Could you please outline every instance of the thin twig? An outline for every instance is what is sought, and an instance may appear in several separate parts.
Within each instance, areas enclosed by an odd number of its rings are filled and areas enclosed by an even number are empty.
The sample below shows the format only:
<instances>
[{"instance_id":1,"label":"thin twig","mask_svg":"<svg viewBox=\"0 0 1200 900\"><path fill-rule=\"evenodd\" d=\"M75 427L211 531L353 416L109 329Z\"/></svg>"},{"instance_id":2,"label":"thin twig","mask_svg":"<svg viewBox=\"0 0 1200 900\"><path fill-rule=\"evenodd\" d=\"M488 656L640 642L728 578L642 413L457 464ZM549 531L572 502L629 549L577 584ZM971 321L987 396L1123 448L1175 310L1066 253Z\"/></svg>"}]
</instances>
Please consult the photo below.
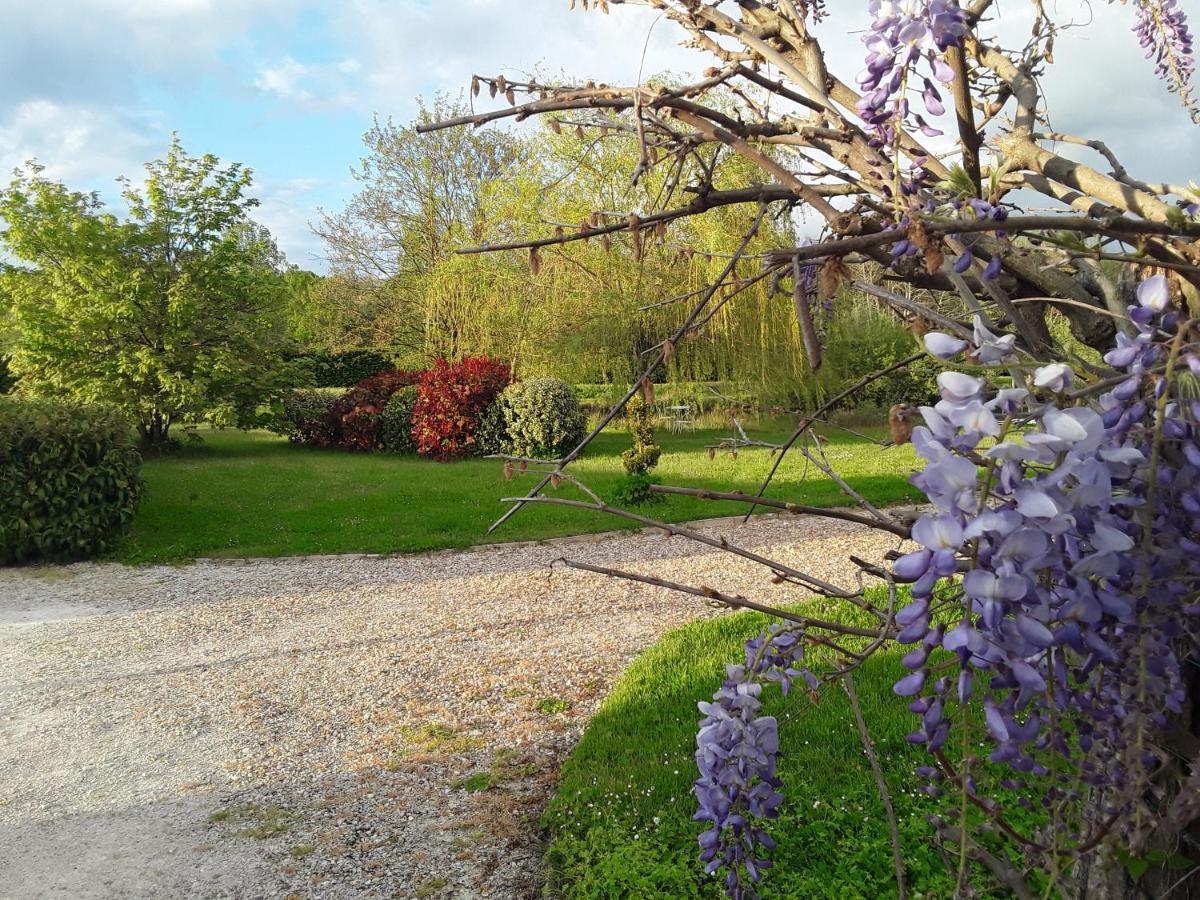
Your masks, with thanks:
<instances>
[{"instance_id":1,"label":"thin twig","mask_svg":"<svg viewBox=\"0 0 1200 900\"><path fill-rule=\"evenodd\" d=\"M892 847L894 868L899 900L907 900L907 891L905 869L897 821L887 784L882 771L874 745L869 733L854 686L852 673L846 671L841 680L849 700L862 745L869 761L875 781L883 803Z\"/></svg>"}]
</instances>

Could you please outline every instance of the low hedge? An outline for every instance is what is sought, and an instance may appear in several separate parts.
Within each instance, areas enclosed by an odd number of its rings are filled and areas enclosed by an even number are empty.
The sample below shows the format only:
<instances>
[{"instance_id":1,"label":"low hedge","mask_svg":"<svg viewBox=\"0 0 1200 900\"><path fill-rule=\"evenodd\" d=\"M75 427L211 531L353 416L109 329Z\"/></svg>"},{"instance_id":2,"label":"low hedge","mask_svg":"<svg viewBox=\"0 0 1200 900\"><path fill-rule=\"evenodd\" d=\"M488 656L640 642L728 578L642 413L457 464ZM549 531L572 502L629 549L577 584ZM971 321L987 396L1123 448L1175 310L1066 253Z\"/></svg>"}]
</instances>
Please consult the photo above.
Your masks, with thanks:
<instances>
[{"instance_id":1,"label":"low hedge","mask_svg":"<svg viewBox=\"0 0 1200 900\"><path fill-rule=\"evenodd\" d=\"M394 368L394 363L387 357L370 350L352 350L339 353L311 352L295 357L307 367L311 386L319 388L348 388L377 373Z\"/></svg>"},{"instance_id":2,"label":"low hedge","mask_svg":"<svg viewBox=\"0 0 1200 900\"><path fill-rule=\"evenodd\" d=\"M139 472L141 458L135 447L131 425L119 411L107 407L0 397L0 564L40 561L58 561L84 558L113 549L131 521L144 488Z\"/></svg>"},{"instance_id":3,"label":"low hedge","mask_svg":"<svg viewBox=\"0 0 1200 900\"><path fill-rule=\"evenodd\" d=\"M439 358L432 367L421 373L417 400L413 413L413 435L421 455L444 461L463 457L475 452L476 435L483 415L512 379L509 365L498 359L480 356L465 358L453 364Z\"/></svg>"},{"instance_id":4,"label":"low hedge","mask_svg":"<svg viewBox=\"0 0 1200 900\"><path fill-rule=\"evenodd\" d=\"M417 446L413 436L413 410L417 399L418 387L414 384L399 388L387 402L381 415L379 434L383 449L393 453L408 454L416 454Z\"/></svg>"},{"instance_id":5,"label":"low hedge","mask_svg":"<svg viewBox=\"0 0 1200 900\"><path fill-rule=\"evenodd\" d=\"M284 398L281 412L269 426L269 430L286 437L293 443L326 446L332 443L332 435L327 418L330 409L340 397L339 393L318 389L297 389Z\"/></svg>"},{"instance_id":6,"label":"low hedge","mask_svg":"<svg viewBox=\"0 0 1200 900\"><path fill-rule=\"evenodd\" d=\"M327 445L350 451L369 451L382 449L381 428L384 410L392 397L396 392L417 382L421 373L393 369L377 373L358 382L331 405L326 415L327 426L333 436Z\"/></svg>"}]
</instances>

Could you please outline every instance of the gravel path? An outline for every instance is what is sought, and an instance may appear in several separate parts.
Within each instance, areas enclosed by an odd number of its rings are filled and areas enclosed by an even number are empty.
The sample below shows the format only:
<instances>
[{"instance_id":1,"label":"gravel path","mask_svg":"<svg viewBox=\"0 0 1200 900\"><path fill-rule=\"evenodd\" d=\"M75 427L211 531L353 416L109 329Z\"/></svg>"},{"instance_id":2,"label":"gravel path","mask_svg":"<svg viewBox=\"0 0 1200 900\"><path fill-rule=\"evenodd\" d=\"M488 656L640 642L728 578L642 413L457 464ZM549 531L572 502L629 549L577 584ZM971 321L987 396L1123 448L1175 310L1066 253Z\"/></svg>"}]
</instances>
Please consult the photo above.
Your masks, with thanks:
<instances>
[{"instance_id":1,"label":"gravel path","mask_svg":"<svg viewBox=\"0 0 1200 900\"><path fill-rule=\"evenodd\" d=\"M0 571L0 897L177 897L535 897L541 888L536 820L562 760L607 690L631 658L671 627L717 612L679 594L550 567L561 556L782 600L793 599L758 569L679 538L623 534L404 557L342 557L204 562L180 568L91 565ZM813 575L851 585L850 553L878 560L896 539L833 521L762 517L745 526L718 520L700 527L746 547L765 548Z\"/></svg>"}]
</instances>

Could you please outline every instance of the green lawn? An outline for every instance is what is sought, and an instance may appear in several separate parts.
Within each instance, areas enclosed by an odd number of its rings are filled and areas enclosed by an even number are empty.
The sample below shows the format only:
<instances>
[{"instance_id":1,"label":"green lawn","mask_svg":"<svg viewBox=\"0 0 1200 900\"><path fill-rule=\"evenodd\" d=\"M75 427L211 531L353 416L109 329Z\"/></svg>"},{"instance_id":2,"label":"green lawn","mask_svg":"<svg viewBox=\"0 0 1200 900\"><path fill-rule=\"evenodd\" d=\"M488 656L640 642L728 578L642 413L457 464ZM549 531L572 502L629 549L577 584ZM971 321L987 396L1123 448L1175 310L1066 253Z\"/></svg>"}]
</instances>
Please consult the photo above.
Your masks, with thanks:
<instances>
[{"instance_id":1,"label":"green lawn","mask_svg":"<svg viewBox=\"0 0 1200 900\"><path fill-rule=\"evenodd\" d=\"M742 613L677 628L637 659L612 690L564 767L559 790L542 818L549 835L550 895L578 900L721 897L720 884L698 862L697 836L707 825L693 821L697 701L709 699L720 684L726 663L741 660L743 640L761 631L767 617ZM784 802L780 818L767 826L777 842L761 896L790 900L873 900L897 895L884 812L843 691L835 685L824 688L815 704L802 689L784 699L777 688L765 689L765 713L779 719ZM920 782L912 772L928 759L904 739L920 722L892 692L891 686L902 672L899 648L876 654L855 676L855 685L895 806L911 897L952 897L955 882L934 845L926 815L945 811L918 790ZM866 625L865 615L836 607L832 601L813 600L802 607L807 614ZM1018 808L1009 819L1020 823L1024 814ZM973 879L980 883L983 873L973 867Z\"/></svg>"},{"instance_id":2,"label":"green lawn","mask_svg":"<svg viewBox=\"0 0 1200 900\"><path fill-rule=\"evenodd\" d=\"M489 541L513 541L630 527L621 520L587 511L530 505L489 538L485 530L504 510L499 498L525 492L534 483L529 475L506 482L498 461L474 459L448 464L386 454L352 454L296 446L268 432L204 431L202 444L186 446L172 456L147 461L143 468L148 490L118 559L131 563L179 561L197 557L237 557L364 552L397 552L459 547ZM771 463L766 450L742 451L735 460L725 453L709 461L703 446L727 435L720 431L698 431L682 435L659 434L665 451L655 476L665 483L754 492ZM910 447L885 449L827 428L829 458L856 489L880 504L917 498L906 480L916 461ZM785 462L770 494L813 505L840 505L846 502L833 483L798 454ZM602 434L572 470L602 495L609 497L623 476L618 454L630 444L628 434L616 430ZM652 514L675 522L742 512L740 505L674 497L652 507ZM752 433L775 440L786 434L782 423ZM563 496L580 496L566 484L560 490Z\"/></svg>"}]
</instances>

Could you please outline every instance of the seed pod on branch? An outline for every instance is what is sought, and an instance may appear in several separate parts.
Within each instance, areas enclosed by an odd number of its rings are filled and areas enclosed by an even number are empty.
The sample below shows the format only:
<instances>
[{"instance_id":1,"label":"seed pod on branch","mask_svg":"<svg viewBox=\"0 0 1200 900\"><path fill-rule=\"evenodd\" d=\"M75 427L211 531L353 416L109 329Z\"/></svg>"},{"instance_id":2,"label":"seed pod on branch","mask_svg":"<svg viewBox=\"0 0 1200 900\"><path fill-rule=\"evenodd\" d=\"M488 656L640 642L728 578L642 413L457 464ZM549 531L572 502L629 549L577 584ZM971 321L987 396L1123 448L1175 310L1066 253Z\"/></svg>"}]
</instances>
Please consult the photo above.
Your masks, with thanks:
<instances>
[{"instance_id":1,"label":"seed pod on branch","mask_svg":"<svg viewBox=\"0 0 1200 900\"><path fill-rule=\"evenodd\" d=\"M663 342L663 351L664 363L670 363L674 353L675 346L673 340L668 339Z\"/></svg>"},{"instance_id":2,"label":"seed pod on branch","mask_svg":"<svg viewBox=\"0 0 1200 900\"><path fill-rule=\"evenodd\" d=\"M505 95L507 102L511 105L515 105L515 92L511 87L506 91Z\"/></svg>"},{"instance_id":3,"label":"seed pod on branch","mask_svg":"<svg viewBox=\"0 0 1200 900\"><path fill-rule=\"evenodd\" d=\"M641 378L641 389L643 398L648 406L653 406L655 402L655 390L653 382L648 374Z\"/></svg>"},{"instance_id":4,"label":"seed pod on branch","mask_svg":"<svg viewBox=\"0 0 1200 900\"><path fill-rule=\"evenodd\" d=\"M575 132L577 137L579 141L584 141L586 137L583 127L577 124Z\"/></svg>"},{"instance_id":5,"label":"seed pod on branch","mask_svg":"<svg viewBox=\"0 0 1200 900\"><path fill-rule=\"evenodd\" d=\"M505 461L503 468L503 472L505 480L508 481L512 480L514 473L514 468L511 461Z\"/></svg>"},{"instance_id":6,"label":"seed pod on branch","mask_svg":"<svg viewBox=\"0 0 1200 900\"><path fill-rule=\"evenodd\" d=\"M907 327L914 336L919 339L929 332L935 329L932 322L922 315L918 314L912 319L908 321Z\"/></svg>"},{"instance_id":7,"label":"seed pod on branch","mask_svg":"<svg viewBox=\"0 0 1200 900\"><path fill-rule=\"evenodd\" d=\"M491 98L496 98L498 89L495 80L489 82L489 92Z\"/></svg>"},{"instance_id":8,"label":"seed pod on branch","mask_svg":"<svg viewBox=\"0 0 1200 900\"><path fill-rule=\"evenodd\" d=\"M480 81L478 76L472 76L470 91L473 97L478 97L481 89Z\"/></svg>"},{"instance_id":9,"label":"seed pod on branch","mask_svg":"<svg viewBox=\"0 0 1200 900\"><path fill-rule=\"evenodd\" d=\"M548 128L555 134L561 134L562 132L560 122L555 117L548 117L547 122Z\"/></svg>"},{"instance_id":10,"label":"seed pod on branch","mask_svg":"<svg viewBox=\"0 0 1200 900\"><path fill-rule=\"evenodd\" d=\"M538 247L531 247L529 255L529 264L531 272L535 277L539 274L541 265L539 249Z\"/></svg>"},{"instance_id":11,"label":"seed pod on branch","mask_svg":"<svg viewBox=\"0 0 1200 900\"><path fill-rule=\"evenodd\" d=\"M553 489L557 490L560 486L562 482L562 477L557 473L551 474L549 479L551 485Z\"/></svg>"},{"instance_id":12,"label":"seed pod on branch","mask_svg":"<svg viewBox=\"0 0 1200 900\"><path fill-rule=\"evenodd\" d=\"M707 447L707 455L709 460L715 460L716 449L715 447Z\"/></svg>"},{"instance_id":13,"label":"seed pod on branch","mask_svg":"<svg viewBox=\"0 0 1200 900\"><path fill-rule=\"evenodd\" d=\"M835 297L841 285L851 280L852 274L843 260L839 257L830 257L823 263L818 271L816 282L818 294L821 299L829 299Z\"/></svg>"},{"instance_id":14,"label":"seed pod on branch","mask_svg":"<svg viewBox=\"0 0 1200 900\"><path fill-rule=\"evenodd\" d=\"M898 446L910 442L914 427L912 420L918 413L907 401L893 405L889 411L888 422L893 444Z\"/></svg>"},{"instance_id":15,"label":"seed pod on branch","mask_svg":"<svg viewBox=\"0 0 1200 900\"><path fill-rule=\"evenodd\" d=\"M507 83L505 78L502 74L497 76L495 82L495 86L498 92L507 93L508 89Z\"/></svg>"},{"instance_id":16,"label":"seed pod on branch","mask_svg":"<svg viewBox=\"0 0 1200 900\"><path fill-rule=\"evenodd\" d=\"M932 242L930 246L925 250L924 257L924 263L926 272L930 275L935 275L942 270L945 259L940 242Z\"/></svg>"}]
</instances>

